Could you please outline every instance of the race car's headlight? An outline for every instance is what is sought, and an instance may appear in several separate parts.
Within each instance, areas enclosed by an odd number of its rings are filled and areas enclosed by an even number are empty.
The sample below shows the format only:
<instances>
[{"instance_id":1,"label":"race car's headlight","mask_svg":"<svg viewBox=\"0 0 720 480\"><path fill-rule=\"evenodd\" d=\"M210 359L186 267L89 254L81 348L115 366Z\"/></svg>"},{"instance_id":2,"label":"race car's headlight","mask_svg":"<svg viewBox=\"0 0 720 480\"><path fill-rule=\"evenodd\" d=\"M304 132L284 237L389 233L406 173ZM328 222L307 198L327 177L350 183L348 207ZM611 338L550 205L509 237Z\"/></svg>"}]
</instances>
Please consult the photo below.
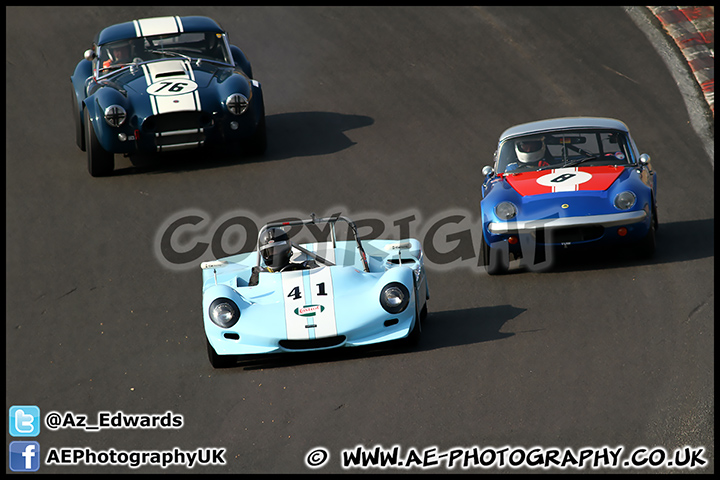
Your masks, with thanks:
<instances>
[{"instance_id":1,"label":"race car's headlight","mask_svg":"<svg viewBox=\"0 0 720 480\"><path fill-rule=\"evenodd\" d=\"M104 118L108 125L113 127L117 127L124 123L127 116L125 109L121 106L117 105L111 105L105 109L104 114Z\"/></svg>"},{"instance_id":2,"label":"race car's headlight","mask_svg":"<svg viewBox=\"0 0 720 480\"><path fill-rule=\"evenodd\" d=\"M407 288L401 283L394 282L385 286L381 292L380 297L380 302L383 308L389 313L396 314L405 310L410 300L410 296Z\"/></svg>"},{"instance_id":3,"label":"race car's headlight","mask_svg":"<svg viewBox=\"0 0 720 480\"><path fill-rule=\"evenodd\" d=\"M634 205L636 201L636 197L634 193L630 191L625 191L620 193L615 197L614 202L615 207L621 210L626 210L630 208Z\"/></svg>"},{"instance_id":4,"label":"race car's headlight","mask_svg":"<svg viewBox=\"0 0 720 480\"><path fill-rule=\"evenodd\" d=\"M515 217L517 213L517 207L512 203L507 201L503 201L495 207L495 212L497 216L500 220L509 220Z\"/></svg>"},{"instance_id":5,"label":"race car's headlight","mask_svg":"<svg viewBox=\"0 0 720 480\"><path fill-rule=\"evenodd\" d=\"M240 319L240 311L235 302L227 298L216 298L211 304L209 308L209 317L217 326L224 328L230 328Z\"/></svg>"},{"instance_id":6,"label":"race car's headlight","mask_svg":"<svg viewBox=\"0 0 720 480\"><path fill-rule=\"evenodd\" d=\"M237 93L230 95L226 100L226 105L231 114L240 115L245 112L248 106L248 99L244 95Z\"/></svg>"}]
</instances>

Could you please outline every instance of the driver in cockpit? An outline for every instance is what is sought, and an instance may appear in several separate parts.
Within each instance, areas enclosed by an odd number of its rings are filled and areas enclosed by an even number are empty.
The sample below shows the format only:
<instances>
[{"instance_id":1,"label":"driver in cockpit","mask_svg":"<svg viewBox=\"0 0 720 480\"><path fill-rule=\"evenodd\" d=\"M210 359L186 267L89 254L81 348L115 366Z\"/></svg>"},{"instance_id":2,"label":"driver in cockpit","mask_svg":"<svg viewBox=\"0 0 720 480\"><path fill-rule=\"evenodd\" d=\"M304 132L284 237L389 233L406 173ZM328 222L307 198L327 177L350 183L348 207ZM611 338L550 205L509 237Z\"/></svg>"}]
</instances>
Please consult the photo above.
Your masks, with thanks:
<instances>
[{"instance_id":1,"label":"driver in cockpit","mask_svg":"<svg viewBox=\"0 0 720 480\"><path fill-rule=\"evenodd\" d=\"M131 62L131 47L129 39L128 41L118 42L107 47L109 59L103 62L103 68L108 68L114 65L129 63Z\"/></svg>"},{"instance_id":2,"label":"driver in cockpit","mask_svg":"<svg viewBox=\"0 0 720 480\"><path fill-rule=\"evenodd\" d=\"M515 152L519 163L510 163L506 168L506 172L514 170L520 167L531 167L538 168L551 165L555 163L555 159L549 152L545 143L545 136L539 136L541 137L526 138L515 141Z\"/></svg>"},{"instance_id":3,"label":"driver in cockpit","mask_svg":"<svg viewBox=\"0 0 720 480\"><path fill-rule=\"evenodd\" d=\"M260 272L282 272L296 270L309 269L318 267L317 263L313 260L308 260L301 263L296 263L290 262L292 251L291 243L288 234L280 228L268 228L263 234L259 243L260 253L266 267L258 266L253 267L249 285L252 286L258 284Z\"/></svg>"}]
</instances>

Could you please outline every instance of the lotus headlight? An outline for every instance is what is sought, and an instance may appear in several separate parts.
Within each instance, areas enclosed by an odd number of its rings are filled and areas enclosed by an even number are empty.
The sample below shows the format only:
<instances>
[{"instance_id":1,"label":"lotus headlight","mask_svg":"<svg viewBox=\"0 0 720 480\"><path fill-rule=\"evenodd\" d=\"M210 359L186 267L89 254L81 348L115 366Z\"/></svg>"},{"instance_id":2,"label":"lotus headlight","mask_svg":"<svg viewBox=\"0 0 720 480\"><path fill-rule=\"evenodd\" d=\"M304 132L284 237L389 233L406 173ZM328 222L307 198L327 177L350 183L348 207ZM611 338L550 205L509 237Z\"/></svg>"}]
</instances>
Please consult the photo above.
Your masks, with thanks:
<instances>
[{"instance_id":1,"label":"lotus headlight","mask_svg":"<svg viewBox=\"0 0 720 480\"><path fill-rule=\"evenodd\" d=\"M625 191L620 193L615 197L614 202L615 207L621 210L626 210L634 206L636 201L636 196L633 192L629 191Z\"/></svg>"},{"instance_id":2,"label":"lotus headlight","mask_svg":"<svg viewBox=\"0 0 720 480\"><path fill-rule=\"evenodd\" d=\"M400 313L406 309L410 299L409 291L403 284L394 282L385 286L382 290L380 296L380 302L383 308L388 312L392 314Z\"/></svg>"},{"instance_id":3,"label":"lotus headlight","mask_svg":"<svg viewBox=\"0 0 720 480\"><path fill-rule=\"evenodd\" d=\"M245 112L248 106L248 99L243 95L238 93L234 93L229 96L226 100L226 104L227 108L232 114L236 115L240 115Z\"/></svg>"},{"instance_id":4,"label":"lotus headlight","mask_svg":"<svg viewBox=\"0 0 720 480\"><path fill-rule=\"evenodd\" d=\"M211 304L209 308L209 316L213 323L222 328L230 328L240 319L240 311L235 302L227 298L216 298Z\"/></svg>"},{"instance_id":5,"label":"lotus headlight","mask_svg":"<svg viewBox=\"0 0 720 480\"><path fill-rule=\"evenodd\" d=\"M124 123L127 116L126 110L121 106L117 105L111 105L105 109L104 114L104 118L108 125L113 127L117 127Z\"/></svg>"},{"instance_id":6,"label":"lotus headlight","mask_svg":"<svg viewBox=\"0 0 720 480\"><path fill-rule=\"evenodd\" d=\"M512 203L507 201L503 201L495 207L495 212L497 216L500 220L509 220L513 218L517 215L517 210L516 206Z\"/></svg>"}]
</instances>

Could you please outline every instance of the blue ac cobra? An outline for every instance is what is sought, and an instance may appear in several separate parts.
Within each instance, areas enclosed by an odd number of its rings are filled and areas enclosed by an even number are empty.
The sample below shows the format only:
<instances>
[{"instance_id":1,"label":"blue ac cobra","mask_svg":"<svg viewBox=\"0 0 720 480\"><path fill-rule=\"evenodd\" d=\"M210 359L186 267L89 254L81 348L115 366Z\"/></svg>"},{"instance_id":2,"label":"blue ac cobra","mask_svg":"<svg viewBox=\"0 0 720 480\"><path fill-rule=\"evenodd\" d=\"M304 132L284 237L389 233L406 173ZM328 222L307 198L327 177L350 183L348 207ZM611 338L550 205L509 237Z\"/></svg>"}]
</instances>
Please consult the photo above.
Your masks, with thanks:
<instances>
[{"instance_id":1,"label":"blue ac cobra","mask_svg":"<svg viewBox=\"0 0 720 480\"><path fill-rule=\"evenodd\" d=\"M640 154L625 124L613 118L572 117L545 120L514 126L501 134L494 158L494 165L482 168L485 179L482 188L481 210L483 231L482 242L482 258L489 275L507 272L511 259L522 259L527 266L545 269L552 266L552 252L558 249L600 245L631 247L641 256L650 257L655 251L655 233L658 227L657 206L657 179L648 154Z\"/></svg>"},{"instance_id":2,"label":"blue ac cobra","mask_svg":"<svg viewBox=\"0 0 720 480\"><path fill-rule=\"evenodd\" d=\"M142 19L110 26L100 31L84 59L79 62L72 76L72 105L77 146L87 154L89 173L93 176L108 176L114 171L114 154L156 153L214 145L253 155L262 154L266 148L265 112L261 85L253 76L250 63L239 48L230 44L226 32L212 19L198 16L184 17L174 16Z\"/></svg>"},{"instance_id":3,"label":"blue ac cobra","mask_svg":"<svg viewBox=\"0 0 720 480\"><path fill-rule=\"evenodd\" d=\"M202 301L204 330L206 335L208 356L213 367L220 368L236 365L238 356L290 352L302 352L362 346L395 341L412 345L418 341L421 330L421 321L426 317L429 294L421 245L417 239L360 241L355 223L343 216L317 218L313 215L310 219L270 223L259 230L257 251L230 256L201 264L203 274ZM291 240L293 264L313 263L311 267L288 271L269 272L264 266L260 243L263 233L274 228L301 228L306 225L323 226L322 232L330 238L325 241L296 244ZM344 223L348 229L344 236L336 233L336 222ZM253 280L253 271L260 273Z\"/></svg>"}]
</instances>

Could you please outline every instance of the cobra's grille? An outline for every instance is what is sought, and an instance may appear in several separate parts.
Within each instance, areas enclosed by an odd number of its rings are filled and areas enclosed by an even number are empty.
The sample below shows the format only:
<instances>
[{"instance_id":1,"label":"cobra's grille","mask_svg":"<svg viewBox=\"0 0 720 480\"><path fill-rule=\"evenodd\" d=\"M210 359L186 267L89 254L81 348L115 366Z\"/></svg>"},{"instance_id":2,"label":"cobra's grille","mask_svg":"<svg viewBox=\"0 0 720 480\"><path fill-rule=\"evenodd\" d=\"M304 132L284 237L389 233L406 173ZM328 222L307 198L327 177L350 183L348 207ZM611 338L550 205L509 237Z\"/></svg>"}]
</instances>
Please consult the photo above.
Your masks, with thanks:
<instances>
[{"instance_id":1,"label":"cobra's grille","mask_svg":"<svg viewBox=\"0 0 720 480\"><path fill-rule=\"evenodd\" d=\"M343 334L339 336L327 337L318 339L300 340L280 340L279 343L281 347L290 350L306 350L322 348L328 348L338 346L345 342L346 338Z\"/></svg>"},{"instance_id":2,"label":"cobra's grille","mask_svg":"<svg viewBox=\"0 0 720 480\"><path fill-rule=\"evenodd\" d=\"M191 129L208 128L212 123L212 118L208 113L200 111L184 111L153 115L143 121L142 128L144 133L159 133L168 132Z\"/></svg>"},{"instance_id":3,"label":"cobra's grille","mask_svg":"<svg viewBox=\"0 0 720 480\"><path fill-rule=\"evenodd\" d=\"M143 131L153 135L157 151L166 151L201 147L205 142L206 136L205 131L212 123L212 118L208 113L192 111L193 112L177 112L155 115L147 118L143 123Z\"/></svg>"}]
</instances>

